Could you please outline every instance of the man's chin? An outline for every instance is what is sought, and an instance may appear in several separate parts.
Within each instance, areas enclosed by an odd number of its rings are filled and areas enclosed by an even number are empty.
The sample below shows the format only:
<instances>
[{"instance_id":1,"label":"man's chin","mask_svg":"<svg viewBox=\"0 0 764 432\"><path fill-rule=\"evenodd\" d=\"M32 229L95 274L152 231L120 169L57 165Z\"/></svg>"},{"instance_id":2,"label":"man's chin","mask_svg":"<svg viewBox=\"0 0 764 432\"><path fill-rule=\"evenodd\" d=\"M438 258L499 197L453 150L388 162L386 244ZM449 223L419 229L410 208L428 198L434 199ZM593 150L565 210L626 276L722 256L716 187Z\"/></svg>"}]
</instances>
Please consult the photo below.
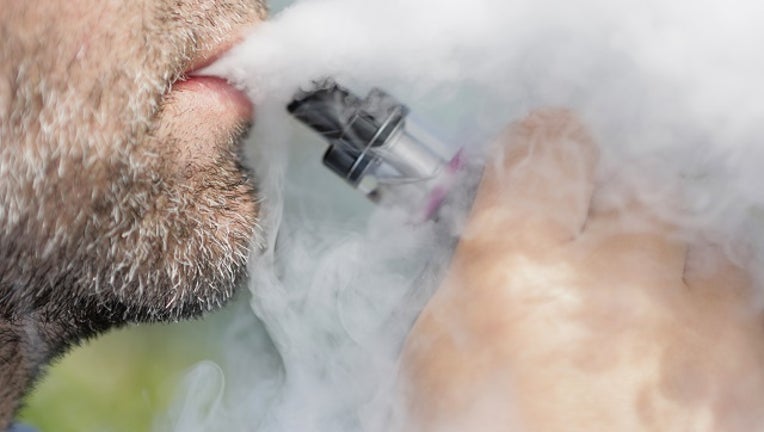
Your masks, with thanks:
<instances>
[{"instance_id":1,"label":"man's chin","mask_svg":"<svg viewBox=\"0 0 764 432\"><path fill-rule=\"evenodd\" d=\"M218 278L210 277L203 280L190 281L184 286L177 289L164 287L154 287L155 295L136 296L139 301L124 299L119 300L124 306L124 315L125 321L135 323L160 322L170 322L201 317L205 314L223 308L236 294L246 281L246 265L241 265Z\"/></svg>"},{"instance_id":2,"label":"man's chin","mask_svg":"<svg viewBox=\"0 0 764 432\"><path fill-rule=\"evenodd\" d=\"M146 201L152 204L142 218L133 222L114 259L105 260L107 270L101 274L114 275L111 295L126 307L125 321L136 322L177 320L195 317L223 306L246 279L250 249L258 234L256 230L259 211L255 192L250 180L238 165L237 159L231 149L229 155L219 160L213 168L189 170L189 177L181 178L173 185L170 179Z\"/></svg>"},{"instance_id":3,"label":"man's chin","mask_svg":"<svg viewBox=\"0 0 764 432\"><path fill-rule=\"evenodd\" d=\"M161 142L175 142L174 148L168 149L172 152L176 166L190 166L194 168L215 167L222 152L226 152L239 137L248 130L253 121L254 107L243 93L221 78L199 76L176 82L164 97L161 110L155 121L156 128L152 134Z\"/></svg>"}]
</instances>

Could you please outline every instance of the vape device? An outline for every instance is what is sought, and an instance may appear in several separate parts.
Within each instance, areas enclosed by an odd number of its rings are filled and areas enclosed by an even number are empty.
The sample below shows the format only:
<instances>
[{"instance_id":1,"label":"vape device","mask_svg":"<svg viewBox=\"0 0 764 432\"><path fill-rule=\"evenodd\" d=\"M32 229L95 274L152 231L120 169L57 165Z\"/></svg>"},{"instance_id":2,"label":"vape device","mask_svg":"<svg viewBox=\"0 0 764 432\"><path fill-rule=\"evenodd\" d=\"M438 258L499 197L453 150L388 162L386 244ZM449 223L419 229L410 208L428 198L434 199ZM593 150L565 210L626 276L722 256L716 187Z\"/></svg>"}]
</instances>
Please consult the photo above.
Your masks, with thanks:
<instances>
[{"instance_id":1,"label":"vape device","mask_svg":"<svg viewBox=\"0 0 764 432\"><path fill-rule=\"evenodd\" d=\"M462 150L447 160L437 152L445 148L409 118L409 109L384 91L375 88L363 99L355 95L332 80L328 79L316 83L311 90L299 92L287 108L292 115L324 138L330 144L323 157L324 165L370 199L380 204L405 206L411 210L415 218L421 221L435 217L466 166Z\"/></svg>"}]
</instances>

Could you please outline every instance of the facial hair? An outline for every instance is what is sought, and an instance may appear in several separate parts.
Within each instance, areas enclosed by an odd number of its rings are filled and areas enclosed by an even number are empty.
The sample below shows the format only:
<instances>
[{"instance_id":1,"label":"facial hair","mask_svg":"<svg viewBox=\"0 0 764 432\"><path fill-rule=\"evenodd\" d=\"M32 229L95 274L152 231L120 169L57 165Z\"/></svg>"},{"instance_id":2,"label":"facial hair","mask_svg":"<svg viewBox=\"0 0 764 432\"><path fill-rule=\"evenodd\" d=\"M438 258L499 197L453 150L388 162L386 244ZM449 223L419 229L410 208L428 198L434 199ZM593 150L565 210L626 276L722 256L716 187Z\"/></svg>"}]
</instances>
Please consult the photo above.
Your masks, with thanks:
<instances>
[{"instance_id":1,"label":"facial hair","mask_svg":"<svg viewBox=\"0 0 764 432\"><path fill-rule=\"evenodd\" d=\"M238 144L248 128L247 120L226 118L217 122L214 109L189 104L190 94L171 90L200 53L230 38L230 34L253 24L266 14L260 1L163 1L105 2L90 0L67 2L21 2L1 0L0 9L0 282L0 430L15 409L16 401L41 366L76 341L124 323L182 319L214 309L228 300L245 272L247 256L257 230L258 204L252 175L242 168Z\"/></svg>"}]
</instances>

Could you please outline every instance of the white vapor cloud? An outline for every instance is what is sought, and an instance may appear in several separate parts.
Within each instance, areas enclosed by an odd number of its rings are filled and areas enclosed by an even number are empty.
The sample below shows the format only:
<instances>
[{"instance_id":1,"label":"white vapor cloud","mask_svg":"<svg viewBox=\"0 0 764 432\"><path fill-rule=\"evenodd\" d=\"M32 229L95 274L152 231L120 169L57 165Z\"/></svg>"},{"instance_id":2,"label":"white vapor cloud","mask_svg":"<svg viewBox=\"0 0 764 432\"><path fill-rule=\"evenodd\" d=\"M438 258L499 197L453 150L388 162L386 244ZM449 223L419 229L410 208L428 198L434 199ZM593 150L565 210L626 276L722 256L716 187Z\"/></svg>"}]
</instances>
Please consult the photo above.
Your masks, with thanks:
<instances>
[{"instance_id":1,"label":"white vapor cloud","mask_svg":"<svg viewBox=\"0 0 764 432\"><path fill-rule=\"evenodd\" d=\"M391 386L396 372L398 351L412 320L436 283L437 270L447 259L453 243L432 225L406 226L405 215L374 207L319 165L324 143L288 118L284 107L297 89L327 75L363 94L372 86L382 87L411 107L435 132L455 147L481 148L509 122L540 106L567 106L580 114L605 152L601 179L619 172L651 177L655 184L681 186L681 205L666 214L728 243L730 256L739 257L737 244L745 244L757 268L762 268L764 188L764 105L761 101L764 60L760 46L764 38L764 3L756 1L661 0L300 0L282 11L205 72L228 78L244 88L259 107L251 152L264 197L265 226L271 234L269 250L258 252L252 263L253 308L273 343L258 343L261 351L236 350L237 366L224 371L230 397L220 396L220 369L203 364L190 380L201 384L193 389L207 403L182 398L180 407L214 405L203 420L184 421L182 430L275 431L390 431Z\"/></svg>"}]
</instances>

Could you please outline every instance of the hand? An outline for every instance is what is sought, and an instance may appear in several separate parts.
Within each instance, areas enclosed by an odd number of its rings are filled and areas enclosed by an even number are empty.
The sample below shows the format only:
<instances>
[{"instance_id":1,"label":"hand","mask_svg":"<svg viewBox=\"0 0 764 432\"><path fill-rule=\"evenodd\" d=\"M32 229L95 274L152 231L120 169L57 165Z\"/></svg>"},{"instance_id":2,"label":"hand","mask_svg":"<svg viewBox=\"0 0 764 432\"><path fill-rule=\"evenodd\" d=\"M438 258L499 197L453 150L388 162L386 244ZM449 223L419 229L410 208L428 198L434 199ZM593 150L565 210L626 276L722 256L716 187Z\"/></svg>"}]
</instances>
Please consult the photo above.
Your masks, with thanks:
<instances>
[{"instance_id":1,"label":"hand","mask_svg":"<svg viewBox=\"0 0 764 432\"><path fill-rule=\"evenodd\" d=\"M658 219L651 210L625 190L621 206L610 206L603 185L594 184L599 151L585 129L570 112L550 110L535 113L508 129L500 141L503 157L487 167L471 216L444 283L423 311L405 346L403 360L409 414L413 430L458 431L614 431L633 430L684 431L758 431L764 423L764 323L747 272L733 264L715 247L684 241L677 227Z\"/></svg>"}]
</instances>

